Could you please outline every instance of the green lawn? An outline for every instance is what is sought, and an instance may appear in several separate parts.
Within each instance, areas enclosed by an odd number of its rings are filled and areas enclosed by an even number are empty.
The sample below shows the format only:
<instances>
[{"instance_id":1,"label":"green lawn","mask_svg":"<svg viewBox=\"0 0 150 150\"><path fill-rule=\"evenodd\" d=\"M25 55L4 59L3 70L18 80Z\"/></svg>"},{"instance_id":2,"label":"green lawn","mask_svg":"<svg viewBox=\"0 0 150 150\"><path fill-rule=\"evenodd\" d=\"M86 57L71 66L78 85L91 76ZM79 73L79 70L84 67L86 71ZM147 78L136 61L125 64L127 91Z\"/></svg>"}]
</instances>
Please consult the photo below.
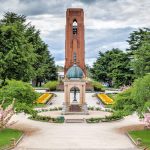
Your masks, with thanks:
<instances>
[{"instance_id":1,"label":"green lawn","mask_svg":"<svg viewBox=\"0 0 150 150\"><path fill-rule=\"evenodd\" d=\"M13 138L17 140L20 138L23 133L22 132L17 130L11 129L5 128L7 129L0 130L0 149L4 147L6 147L10 145L11 143L11 139Z\"/></svg>"},{"instance_id":2,"label":"green lawn","mask_svg":"<svg viewBox=\"0 0 150 150\"><path fill-rule=\"evenodd\" d=\"M129 133L134 140L136 141L137 138L141 138L142 142L143 145L150 148L150 130L140 130L138 131L130 131Z\"/></svg>"}]
</instances>

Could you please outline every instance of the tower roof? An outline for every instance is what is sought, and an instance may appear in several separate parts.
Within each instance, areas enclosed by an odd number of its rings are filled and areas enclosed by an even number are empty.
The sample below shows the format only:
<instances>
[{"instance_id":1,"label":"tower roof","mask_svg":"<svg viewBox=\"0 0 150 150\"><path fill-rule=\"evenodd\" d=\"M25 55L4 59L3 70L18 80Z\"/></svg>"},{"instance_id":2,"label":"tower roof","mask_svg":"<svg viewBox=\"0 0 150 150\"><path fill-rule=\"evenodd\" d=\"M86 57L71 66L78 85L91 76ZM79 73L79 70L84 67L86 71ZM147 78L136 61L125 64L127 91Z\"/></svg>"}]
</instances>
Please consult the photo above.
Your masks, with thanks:
<instances>
[{"instance_id":1,"label":"tower roof","mask_svg":"<svg viewBox=\"0 0 150 150\"><path fill-rule=\"evenodd\" d=\"M66 74L66 77L70 79L73 78L82 78L83 76L83 72L81 68L75 64L73 66L69 68Z\"/></svg>"}]
</instances>

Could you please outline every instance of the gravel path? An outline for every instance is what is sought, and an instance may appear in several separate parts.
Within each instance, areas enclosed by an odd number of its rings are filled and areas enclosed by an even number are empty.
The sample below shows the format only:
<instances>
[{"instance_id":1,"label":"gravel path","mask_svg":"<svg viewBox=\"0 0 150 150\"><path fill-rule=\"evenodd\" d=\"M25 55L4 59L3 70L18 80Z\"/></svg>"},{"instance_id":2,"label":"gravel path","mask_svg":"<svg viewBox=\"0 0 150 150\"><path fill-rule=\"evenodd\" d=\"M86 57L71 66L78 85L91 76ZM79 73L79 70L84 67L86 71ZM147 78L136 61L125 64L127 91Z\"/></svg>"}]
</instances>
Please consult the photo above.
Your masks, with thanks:
<instances>
[{"instance_id":1,"label":"gravel path","mask_svg":"<svg viewBox=\"0 0 150 150\"><path fill-rule=\"evenodd\" d=\"M124 119L120 121L113 122L107 123L89 124L85 123L66 123L60 124L41 122L30 120L23 114L20 114L13 117L13 120L18 120L18 122L12 127L25 131L25 136L15 149L16 150L106 150L137 150L137 149L124 132L120 132L120 129L127 127L136 125L140 125L141 123L136 115L129 116ZM61 99L63 93L61 94L59 93L57 97L53 100L53 104L57 105L61 105L63 101ZM93 97L86 102L90 105L97 106L96 101L97 101L95 97ZM108 115L104 112L98 112L102 114L97 114L100 115ZM90 97L91 93L87 93L85 97Z\"/></svg>"}]
</instances>

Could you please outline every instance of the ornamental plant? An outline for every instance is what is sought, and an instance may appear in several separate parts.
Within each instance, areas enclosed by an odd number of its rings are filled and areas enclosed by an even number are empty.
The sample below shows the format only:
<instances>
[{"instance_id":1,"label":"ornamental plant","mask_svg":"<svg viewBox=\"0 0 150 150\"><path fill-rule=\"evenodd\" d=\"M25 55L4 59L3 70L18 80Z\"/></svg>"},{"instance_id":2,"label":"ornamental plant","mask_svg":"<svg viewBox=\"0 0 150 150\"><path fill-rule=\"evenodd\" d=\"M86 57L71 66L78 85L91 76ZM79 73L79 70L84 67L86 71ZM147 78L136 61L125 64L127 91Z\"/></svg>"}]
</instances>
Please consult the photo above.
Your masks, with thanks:
<instances>
[{"instance_id":1,"label":"ornamental plant","mask_svg":"<svg viewBox=\"0 0 150 150\"><path fill-rule=\"evenodd\" d=\"M5 104L7 107L10 103L11 104L13 98L15 98L15 105L19 103L26 103L28 105L32 105L38 97L38 93L36 93L30 84L25 82L13 80L8 80L7 83L7 85L3 86L0 90L0 101L4 99L7 99L7 101L5 101Z\"/></svg>"},{"instance_id":2,"label":"ornamental plant","mask_svg":"<svg viewBox=\"0 0 150 150\"><path fill-rule=\"evenodd\" d=\"M49 89L51 91L55 91L59 83L58 81L51 81L47 82L44 86L44 87Z\"/></svg>"}]
</instances>

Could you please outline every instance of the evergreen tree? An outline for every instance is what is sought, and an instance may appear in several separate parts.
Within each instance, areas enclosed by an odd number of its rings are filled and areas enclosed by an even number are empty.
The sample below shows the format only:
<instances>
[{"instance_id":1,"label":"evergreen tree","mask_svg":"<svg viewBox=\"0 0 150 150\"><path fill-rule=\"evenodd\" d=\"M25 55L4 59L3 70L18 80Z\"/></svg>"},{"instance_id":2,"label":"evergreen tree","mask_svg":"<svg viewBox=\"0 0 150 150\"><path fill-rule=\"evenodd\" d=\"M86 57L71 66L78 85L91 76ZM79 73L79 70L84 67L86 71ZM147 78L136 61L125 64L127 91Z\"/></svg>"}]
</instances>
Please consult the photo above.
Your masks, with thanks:
<instances>
[{"instance_id":1,"label":"evergreen tree","mask_svg":"<svg viewBox=\"0 0 150 150\"><path fill-rule=\"evenodd\" d=\"M40 33L39 30L36 30L35 27L29 24L26 24L26 17L22 15L18 15L14 13L9 12L4 15L4 17L0 22L0 78L5 82L6 79L13 79L26 81L30 81L31 79L35 79L37 85L42 82L50 79L52 80L57 79L57 72L52 55L49 54L48 47L42 40L40 37Z\"/></svg>"},{"instance_id":2,"label":"evergreen tree","mask_svg":"<svg viewBox=\"0 0 150 150\"><path fill-rule=\"evenodd\" d=\"M145 75L145 74L150 72L150 29L148 28L142 28L144 29L140 29L131 33L129 38L128 42L130 46L131 47L127 50L129 50L131 55L132 55L133 60L132 62L132 66L134 70L135 76L137 77L141 77Z\"/></svg>"},{"instance_id":3,"label":"evergreen tree","mask_svg":"<svg viewBox=\"0 0 150 150\"><path fill-rule=\"evenodd\" d=\"M35 61L35 55L34 50L32 44L28 43L28 41L24 33L26 26L24 23L25 19L25 17L23 16L17 16L16 14L12 13L6 13L4 16L4 20L3 18L0 22L0 62L1 60L0 66L1 70L0 71L0 78L2 78L4 82L7 79L11 79L11 78L19 80L28 81L33 77L33 70L32 66Z\"/></svg>"},{"instance_id":4,"label":"evergreen tree","mask_svg":"<svg viewBox=\"0 0 150 150\"><path fill-rule=\"evenodd\" d=\"M106 82L110 85L108 86L112 86L112 85L117 87L123 85L127 85L131 84L131 83L133 79L132 70L130 70L130 63L129 65L130 60L127 53L125 53L118 49L113 49L110 51L106 51L105 53L99 52L99 56L95 63L94 64L92 69L91 70L93 78L98 81Z\"/></svg>"}]
</instances>

